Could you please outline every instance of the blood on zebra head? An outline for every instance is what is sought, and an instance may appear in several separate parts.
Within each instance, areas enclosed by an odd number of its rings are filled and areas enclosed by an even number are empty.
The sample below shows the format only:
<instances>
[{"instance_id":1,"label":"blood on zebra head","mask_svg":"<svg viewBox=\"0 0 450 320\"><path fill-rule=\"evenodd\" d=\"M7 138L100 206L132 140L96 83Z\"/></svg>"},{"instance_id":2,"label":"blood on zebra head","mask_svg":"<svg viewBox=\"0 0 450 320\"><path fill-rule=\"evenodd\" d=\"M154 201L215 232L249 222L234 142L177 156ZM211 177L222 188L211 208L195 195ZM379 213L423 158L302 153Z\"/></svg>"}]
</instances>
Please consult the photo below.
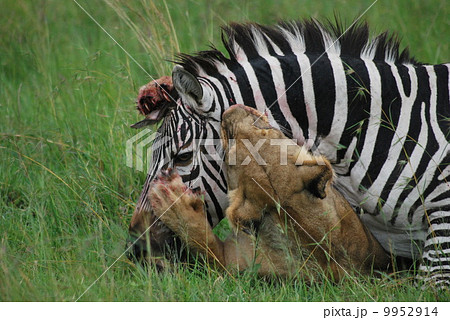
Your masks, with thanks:
<instances>
[{"instance_id":1,"label":"blood on zebra head","mask_svg":"<svg viewBox=\"0 0 450 320\"><path fill-rule=\"evenodd\" d=\"M168 76L164 76L160 78L152 81L140 88L137 100L136 99L137 109L140 114L145 116L145 119L131 125L132 128L137 129L147 126L156 124L165 117L169 110L176 106L176 100L178 99L178 95L172 84L172 78Z\"/></svg>"}]
</instances>

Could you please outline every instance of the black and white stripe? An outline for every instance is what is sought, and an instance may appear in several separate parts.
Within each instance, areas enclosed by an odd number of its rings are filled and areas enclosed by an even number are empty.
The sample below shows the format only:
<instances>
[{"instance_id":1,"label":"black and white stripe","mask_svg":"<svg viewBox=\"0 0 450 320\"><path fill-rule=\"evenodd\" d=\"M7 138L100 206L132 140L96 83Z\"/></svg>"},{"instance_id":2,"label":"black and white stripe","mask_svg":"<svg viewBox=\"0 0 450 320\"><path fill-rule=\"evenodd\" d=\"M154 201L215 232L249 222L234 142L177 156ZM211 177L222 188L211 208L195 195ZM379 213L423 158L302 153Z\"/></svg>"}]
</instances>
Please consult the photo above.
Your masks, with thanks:
<instances>
[{"instance_id":1,"label":"black and white stripe","mask_svg":"<svg viewBox=\"0 0 450 320\"><path fill-rule=\"evenodd\" d=\"M199 80L204 92L203 100L197 105L187 105L181 96L177 106L165 119L159 131L172 139L155 149L157 154L148 178L149 182L164 165L160 154L168 155L168 164L177 167L188 184L201 175L196 185L206 192L208 201L208 214L213 225L219 221L227 204L225 176L220 162L201 157L204 153L221 155L220 145L209 152L204 148L196 149L193 140L219 137L221 113L232 104L241 103L267 112L270 121L300 144L311 143L332 162L338 176L336 185L349 201L367 212L360 217L384 247L399 256L423 258L422 271L450 271L450 156L449 139L450 131L449 74L450 65L424 65L410 58L407 51L399 52L397 39L386 32L370 40L367 24L355 24L344 34L341 26L325 26L315 21L304 21L292 23L282 23L274 27L267 27L254 24L234 24L224 28L224 43L229 55L229 59L216 49L201 52L197 55L180 55L178 63ZM182 149L195 153L191 165L177 166L175 162ZM448 274L435 275L436 281L449 282Z\"/></svg>"},{"instance_id":2,"label":"black and white stripe","mask_svg":"<svg viewBox=\"0 0 450 320\"><path fill-rule=\"evenodd\" d=\"M208 219L211 225L216 225L224 216L224 210L228 205L226 180L222 161L223 157L220 142L220 137L214 125L210 122L203 119L193 112L184 108L178 108L171 110L164 120L153 143L150 170L136 207L136 212L144 211L151 212L150 203L147 197L151 182L161 170L169 168L176 168L182 179L191 189L205 191L205 206L209 214Z\"/></svg>"}]
</instances>

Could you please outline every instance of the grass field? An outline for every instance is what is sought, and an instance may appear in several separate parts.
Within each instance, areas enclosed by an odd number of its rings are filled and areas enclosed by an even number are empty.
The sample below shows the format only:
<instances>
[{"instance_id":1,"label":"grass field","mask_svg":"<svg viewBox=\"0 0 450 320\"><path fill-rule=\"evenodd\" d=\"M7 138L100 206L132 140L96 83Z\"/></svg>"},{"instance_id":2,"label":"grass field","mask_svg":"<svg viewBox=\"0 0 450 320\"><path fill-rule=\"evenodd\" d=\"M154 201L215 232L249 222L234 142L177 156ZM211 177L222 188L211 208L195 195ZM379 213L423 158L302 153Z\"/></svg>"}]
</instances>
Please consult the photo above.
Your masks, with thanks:
<instances>
[{"instance_id":1,"label":"grass field","mask_svg":"<svg viewBox=\"0 0 450 320\"><path fill-rule=\"evenodd\" d=\"M356 282L349 279L339 286L328 283L307 285L301 281L267 283L249 274L233 276L198 267L188 270L180 268L171 273L157 275L150 270L144 271L123 257L113 263L123 252L129 222L146 175L125 165L125 142L137 132L128 127L139 119L133 103L139 87L154 77L170 74L173 65L168 61L178 51L189 53L207 48L210 41L220 46L220 25L230 21L255 21L268 24L278 20L305 17L332 18L334 10L349 23L371 5L373 1L275 1L220 0L114 1L78 1L133 58L129 56L73 1L42 0L38 1L0 0L0 147L0 301L75 301L93 284L80 300L85 301L434 301L438 298L432 291L422 291L411 283L411 274L385 275L378 279L359 278ZM371 24L373 33L387 29L397 31L419 61L440 63L449 61L450 13L447 1L379 0L364 16ZM438 299L449 301L450 297L441 295ZM111 265L110 269L97 281L98 277Z\"/></svg>"}]
</instances>

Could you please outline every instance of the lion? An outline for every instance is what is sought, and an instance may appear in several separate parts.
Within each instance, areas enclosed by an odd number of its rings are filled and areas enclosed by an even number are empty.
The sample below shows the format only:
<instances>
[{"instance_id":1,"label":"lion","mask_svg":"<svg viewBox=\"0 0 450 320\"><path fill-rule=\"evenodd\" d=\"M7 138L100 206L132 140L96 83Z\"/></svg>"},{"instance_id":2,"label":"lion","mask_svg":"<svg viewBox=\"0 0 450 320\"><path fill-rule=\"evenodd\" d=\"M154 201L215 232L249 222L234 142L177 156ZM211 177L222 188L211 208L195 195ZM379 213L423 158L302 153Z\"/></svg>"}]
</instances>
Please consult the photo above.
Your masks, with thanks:
<instances>
[{"instance_id":1,"label":"lion","mask_svg":"<svg viewBox=\"0 0 450 320\"><path fill-rule=\"evenodd\" d=\"M221 134L225 152L225 160L228 183L229 206L226 211L226 216L235 231L222 242L209 225L200 193L188 189L174 170L163 171L150 188L148 196L152 199L152 211L165 225L179 237L192 253L202 255L210 263L225 269L246 270L257 266L257 273L262 276L298 276L309 279L316 274L321 274L335 281L341 280L344 274L356 271L367 275L374 269L386 270L391 259L374 237L363 225L352 207L333 186L334 172L328 160L321 156L313 155L287 138L281 131L271 127L266 116L252 108L241 105L234 105L223 114Z\"/></svg>"}]
</instances>

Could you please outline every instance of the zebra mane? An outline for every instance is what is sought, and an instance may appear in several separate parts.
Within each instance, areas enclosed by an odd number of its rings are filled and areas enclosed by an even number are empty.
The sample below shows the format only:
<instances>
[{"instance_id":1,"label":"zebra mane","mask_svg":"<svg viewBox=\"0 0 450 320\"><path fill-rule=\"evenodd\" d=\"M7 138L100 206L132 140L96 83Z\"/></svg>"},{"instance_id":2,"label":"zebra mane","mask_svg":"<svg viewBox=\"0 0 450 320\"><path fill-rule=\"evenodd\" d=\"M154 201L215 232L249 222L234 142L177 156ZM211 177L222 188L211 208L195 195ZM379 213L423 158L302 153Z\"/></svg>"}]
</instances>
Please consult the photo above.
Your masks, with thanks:
<instances>
[{"instance_id":1,"label":"zebra mane","mask_svg":"<svg viewBox=\"0 0 450 320\"><path fill-rule=\"evenodd\" d=\"M225 57L216 47L212 46L210 50L198 52L194 55L178 54L175 62L182 65L186 70L194 74L205 73L210 74L218 72L221 64L227 64L261 56L280 55L292 53L321 54L326 51L330 54L395 63L412 64L416 65L420 63L410 56L408 48L399 51L400 41L397 34L386 31L373 38L369 38L369 28L367 22L354 23L348 29L344 28L341 22L336 17L335 24L328 20L325 24L313 19L307 19L300 21L281 22L274 26L265 26L255 23L232 23L222 28L222 41L230 58Z\"/></svg>"}]
</instances>

